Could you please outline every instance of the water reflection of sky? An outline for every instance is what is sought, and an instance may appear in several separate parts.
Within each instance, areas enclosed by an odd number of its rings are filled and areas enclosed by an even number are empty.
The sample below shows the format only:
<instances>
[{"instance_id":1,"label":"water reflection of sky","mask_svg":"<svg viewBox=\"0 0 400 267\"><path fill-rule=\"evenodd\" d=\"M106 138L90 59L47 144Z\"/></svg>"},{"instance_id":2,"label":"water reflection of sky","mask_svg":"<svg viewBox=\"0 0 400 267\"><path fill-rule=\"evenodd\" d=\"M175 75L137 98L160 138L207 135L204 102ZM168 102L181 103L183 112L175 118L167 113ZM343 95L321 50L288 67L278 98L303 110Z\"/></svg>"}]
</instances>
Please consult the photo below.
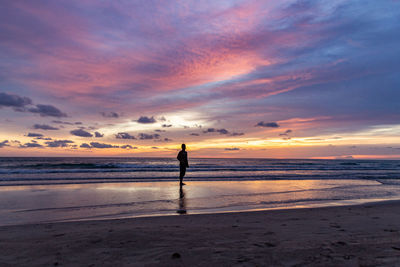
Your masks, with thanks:
<instances>
[{"instance_id":1,"label":"water reflection of sky","mask_svg":"<svg viewBox=\"0 0 400 267\"><path fill-rule=\"evenodd\" d=\"M106 219L161 215L174 215L184 212L177 212L185 210L188 214L283 208L308 207L328 205L351 204L372 200L400 199L400 185L395 183L382 184L376 181L366 180L287 180L285 181L215 181L211 182L199 181L188 182L181 192L177 182L128 183L85 184L33 186L5 186L0 188L0 211L1 225L30 223L50 221Z\"/></svg>"}]
</instances>

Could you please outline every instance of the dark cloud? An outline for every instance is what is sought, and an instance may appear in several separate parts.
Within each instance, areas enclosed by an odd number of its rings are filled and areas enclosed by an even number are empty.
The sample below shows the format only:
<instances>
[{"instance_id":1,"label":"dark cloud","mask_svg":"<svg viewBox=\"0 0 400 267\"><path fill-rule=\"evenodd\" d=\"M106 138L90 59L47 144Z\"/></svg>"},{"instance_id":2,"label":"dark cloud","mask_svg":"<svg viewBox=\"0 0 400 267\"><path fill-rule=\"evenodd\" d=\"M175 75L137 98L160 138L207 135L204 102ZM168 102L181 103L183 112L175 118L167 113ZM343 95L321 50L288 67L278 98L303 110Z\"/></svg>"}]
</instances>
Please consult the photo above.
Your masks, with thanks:
<instances>
[{"instance_id":1,"label":"dark cloud","mask_svg":"<svg viewBox=\"0 0 400 267\"><path fill-rule=\"evenodd\" d=\"M119 118L120 116L121 115L115 112L101 112L101 114L103 117L110 118Z\"/></svg>"},{"instance_id":2,"label":"dark cloud","mask_svg":"<svg viewBox=\"0 0 400 267\"><path fill-rule=\"evenodd\" d=\"M197 133L192 133L189 135L195 136L199 136L199 134Z\"/></svg>"},{"instance_id":3,"label":"dark cloud","mask_svg":"<svg viewBox=\"0 0 400 267\"><path fill-rule=\"evenodd\" d=\"M137 147L133 147L130 145L122 145L121 148L124 149L137 149Z\"/></svg>"},{"instance_id":4,"label":"dark cloud","mask_svg":"<svg viewBox=\"0 0 400 267\"><path fill-rule=\"evenodd\" d=\"M23 108L24 107L27 105L28 105L32 104L32 100L30 98L26 97L22 97L17 95L5 93L0 92L0 108L3 107Z\"/></svg>"},{"instance_id":5,"label":"dark cloud","mask_svg":"<svg viewBox=\"0 0 400 267\"><path fill-rule=\"evenodd\" d=\"M229 134L229 131L225 129L217 129L217 133L218 132L221 134Z\"/></svg>"},{"instance_id":6,"label":"dark cloud","mask_svg":"<svg viewBox=\"0 0 400 267\"><path fill-rule=\"evenodd\" d=\"M75 122L75 125L82 125L82 122Z\"/></svg>"},{"instance_id":7,"label":"dark cloud","mask_svg":"<svg viewBox=\"0 0 400 267\"><path fill-rule=\"evenodd\" d=\"M44 143L48 146L46 147L67 147L70 145L68 144L75 143L73 141L69 140L56 140L52 141L49 141Z\"/></svg>"},{"instance_id":8,"label":"dark cloud","mask_svg":"<svg viewBox=\"0 0 400 267\"><path fill-rule=\"evenodd\" d=\"M53 127L49 125L43 124L36 124L32 127L35 129L48 130L59 130L59 128Z\"/></svg>"},{"instance_id":9,"label":"dark cloud","mask_svg":"<svg viewBox=\"0 0 400 267\"><path fill-rule=\"evenodd\" d=\"M156 129L155 132L167 132L164 130Z\"/></svg>"},{"instance_id":10,"label":"dark cloud","mask_svg":"<svg viewBox=\"0 0 400 267\"><path fill-rule=\"evenodd\" d=\"M83 143L79 146L82 148L91 148L91 146L90 145L86 143Z\"/></svg>"},{"instance_id":11,"label":"dark cloud","mask_svg":"<svg viewBox=\"0 0 400 267\"><path fill-rule=\"evenodd\" d=\"M286 136L290 133L292 133L292 130L289 129L284 132L279 134L279 136Z\"/></svg>"},{"instance_id":12,"label":"dark cloud","mask_svg":"<svg viewBox=\"0 0 400 267\"><path fill-rule=\"evenodd\" d=\"M37 133L32 133L30 132L25 136L30 137L43 137L43 134Z\"/></svg>"},{"instance_id":13,"label":"dark cloud","mask_svg":"<svg viewBox=\"0 0 400 267\"><path fill-rule=\"evenodd\" d=\"M162 127L167 128L172 127L172 124L162 124Z\"/></svg>"},{"instance_id":14,"label":"dark cloud","mask_svg":"<svg viewBox=\"0 0 400 267\"><path fill-rule=\"evenodd\" d=\"M102 134L96 131L95 133L95 137L98 138L100 138L104 136L104 134Z\"/></svg>"},{"instance_id":15,"label":"dark cloud","mask_svg":"<svg viewBox=\"0 0 400 267\"><path fill-rule=\"evenodd\" d=\"M70 131L70 133L76 136L83 137L91 137L94 135L82 129L77 129L75 130Z\"/></svg>"},{"instance_id":16,"label":"dark cloud","mask_svg":"<svg viewBox=\"0 0 400 267\"><path fill-rule=\"evenodd\" d=\"M262 121L258 123L254 126L259 127L269 127L274 128L281 127L277 124L279 123L273 122L264 122Z\"/></svg>"},{"instance_id":17,"label":"dark cloud","mask_svg":"<svg viewBox=\"0 0 400 267\"><path fill-rule=\"evenodd\" d=\"M222 129L208 128L208 129L203 131L203 133L212 133L217 132L221 134L225 135L229 134L229 131L223 128Z\"/></svg>"},{"instance_id":18,"label":"dark cloud","mask_svg":"<svg viewBox=\"0 0 400 267\"><path fill-rule=\"evenodd\" d=\"M45 105L40 104L36 105L36 108L29 108L28 111L33 113L37 113L41 116L44 117L48 116L57 117L67 117L67 114L66 114L62 112L57 108L51 105Z\"/></svg>"},{"instance_id":19,"label":"dark cloud","mask_svg":"<svg viewBox=\"0 0 400 267\"><path fill-rule=\"evenodd\" d=\"M168 138L165 138L161 139L153 140L156 142L169 142L174 141L172 139Z\"/></svg>"},{"instance_id":20,"label":"dark cloud","mask_svg":"<svg viewBox=\"0 0 400 267\"><path fill-rule=\"evenodd\" d=\"M160 149L157 147L153 146L152 149Z\"/></svg>"},{"instance_id":21,"label":"dark cloud","mask_svg":"<svg viewBox=\"0 0 400 267\"><path fill-rule=\"evenodd\" d=\"M148 124L153 123L157 122L156 121L152 115L152 117L142 116L136 121L139 123Z\"/></svg>"},{"instance_id":22,"label":"dark cloud","mask_svg":"<svg viewBox=\"0 0 400 267\"><path fill-rule=\"evenodd\" d=\"M49 137L44 137L38 136L40 137L36 137L35 139L40 140L48 140L46 141L51 140L53 139Z\"/></svg>"},{"instance_id":23,"label":"dark cloud","mask_svg":"<svg viewBox=\"0 0 400 267\"><path fill-rule=\"evenodd\" d=\"M239 148L233 147L235 148L225 148L226 151L237 151L241 149Z\"/></svg>"},{"instance_id":24,"label":"dark cloud","mask_svg":"<svg viewBox=\"0 0 400 267\"><path fill-rule=\"evenodd\" d=\"M23 145L18 146L21 148L41 148L44 146L36 142L31 141L33 142L29 143L26 143Z\"/></svg>"},{"instance_id":25,"label":"dark cloud","mask_svg":"<svg viewBox=\"0 0 400 267\"><path fill-rule=\"evenodd\" d=\"M160 135L158 134L153 134L139 133L138 138L141 140L157 139L161 138L160 137Z\"/></svg>"},{"instance_id":26,"label":"dark cloud","mask_svg":"<svg viewBox=\"0 0 400 267\"><path fill-rule=\"evenodd\" d=\"M214 128L208 128L208 129L203 131L203 133L211 133L216 132L216 129Z\"/></svg>"},{"instance_id":27,"label":"dark cloud","mask_svg":"<svg viewBox=\"0 0 400 267\"><path fill-rule=\"evenodd\" d=\"M136 138L128 133L125 132L121 132L117 134L114 136L118 139L136 139Z\"/></svg>"},{"instance_id":28,"label":"dark cloud","mask_svg":"<svg viewBox=\"0 0 400 267\"><path fill-rule=\"evenodd\" d=\"M10 146L7 144L9 143L8 140L3 140L5 141L0 142L0 148L2 148L6 146Z\"/></svg>"},{"instance_id":29,"label":"dark cloud","mask_svg":"<svg viewBox=\"0 0 400 267\"><path fill-rule=\"evenodd\" d=\"M39 104L35 105L35 107L28 108L27 106L34 104L31 99L27 97L23 97L13 94L4 93L0 93L0 107L12 107L15 111L36 113L43 117L47 116L58 117L66 117L67 115L59 110L59 109L51 105L47 105Z\"/></svg>"},{"instance_id":30,"label":"dark cloud","mask_svg":"<svg viewBox=\"0 0 400 267\"><path fill-rule=\"evenodd\" d=\"M244 135L244 133L240 133L234 132L229 135L234 136L240 136Z\"/></svg>"},{"instance_id":31,"label":"dark cloud","mask_svg":"<svg viewBox=\"0 0 400 267\"><path fill-rule=\"evenodd\" d=\"M119 146L117 146L109 144L102 143L96 142L91 142L90 144L92 148L101 148L99 149L108 148L119 148Z\"/></svg>"}]
</instances>

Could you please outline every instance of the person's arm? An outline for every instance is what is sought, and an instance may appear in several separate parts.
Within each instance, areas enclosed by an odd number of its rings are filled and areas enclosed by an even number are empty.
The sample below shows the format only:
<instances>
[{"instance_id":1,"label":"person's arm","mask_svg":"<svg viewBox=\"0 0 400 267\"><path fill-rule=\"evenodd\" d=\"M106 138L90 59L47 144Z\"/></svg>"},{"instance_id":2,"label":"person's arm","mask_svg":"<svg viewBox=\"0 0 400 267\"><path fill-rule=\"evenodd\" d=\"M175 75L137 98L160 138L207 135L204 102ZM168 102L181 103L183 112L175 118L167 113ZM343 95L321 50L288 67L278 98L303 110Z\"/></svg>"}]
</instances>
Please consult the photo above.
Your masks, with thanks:
<instances>
[{"instance_id":1,"label":"person's arm","mask_svg":"<svg viewBox=\"0 0 400 267\"><path fill-rule=\"evenodd\" d=\"M181 155L181 151L180 151L177 156L178 161L182 162L181 161L182 157Z\"/></svg>"},{"instance_id":2,"label":"person's arm","mask_svg":"<svg viewBox=\"0 0 400 267\"><path fill-rule=\"evenodd\" d=\"M186 162L186 166L189 167L188 161L188 157L186 152L185 158Z\"/></svg>"}]
</instances>

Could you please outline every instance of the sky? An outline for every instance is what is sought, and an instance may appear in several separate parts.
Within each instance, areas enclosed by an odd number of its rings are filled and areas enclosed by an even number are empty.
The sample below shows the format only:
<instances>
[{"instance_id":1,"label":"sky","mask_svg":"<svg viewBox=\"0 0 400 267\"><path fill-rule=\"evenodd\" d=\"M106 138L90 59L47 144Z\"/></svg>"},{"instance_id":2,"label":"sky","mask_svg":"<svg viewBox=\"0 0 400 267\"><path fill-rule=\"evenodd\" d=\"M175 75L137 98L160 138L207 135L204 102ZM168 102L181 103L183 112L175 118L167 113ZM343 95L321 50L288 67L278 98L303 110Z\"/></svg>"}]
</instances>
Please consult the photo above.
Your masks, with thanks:
<instances>
[{"instance_id":1,"label":"sky","mask_svg":"<svg viewBox=\"0 0 400 267\"><path fill-rule=\"evenodd\" d=\"M174 157L182 144L186 142L190 157L400 159L400 0L356 0L210 1L152 1L38 0L0 1L0 156L151 156Z\"/></svg>"}]
</instances>

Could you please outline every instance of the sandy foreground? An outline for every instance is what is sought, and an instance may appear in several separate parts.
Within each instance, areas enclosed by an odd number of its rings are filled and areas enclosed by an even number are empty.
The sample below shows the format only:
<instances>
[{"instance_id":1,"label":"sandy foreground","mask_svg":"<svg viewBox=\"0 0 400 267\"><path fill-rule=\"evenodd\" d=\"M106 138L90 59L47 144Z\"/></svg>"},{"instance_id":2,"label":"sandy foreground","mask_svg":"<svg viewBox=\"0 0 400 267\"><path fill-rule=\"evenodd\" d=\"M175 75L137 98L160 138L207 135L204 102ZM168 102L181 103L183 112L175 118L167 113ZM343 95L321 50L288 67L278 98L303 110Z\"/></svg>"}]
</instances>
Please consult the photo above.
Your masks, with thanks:
<instances>
[{"instance_id":1,"label":"sandy foreground","mask_svg":"<svg viewBox=\"0 0 400 267\"><path fill-rule=\"evenodd\" d=\"M32 266L76 265L83 266L229 266L237 265L254 266L304 266L400 266L400 202L387 202L355 206L234 213L198 215L186 215L115 220L10 226L0 227L0 266L13 266L17 265Z\"/></svg>"}]
</instances>

